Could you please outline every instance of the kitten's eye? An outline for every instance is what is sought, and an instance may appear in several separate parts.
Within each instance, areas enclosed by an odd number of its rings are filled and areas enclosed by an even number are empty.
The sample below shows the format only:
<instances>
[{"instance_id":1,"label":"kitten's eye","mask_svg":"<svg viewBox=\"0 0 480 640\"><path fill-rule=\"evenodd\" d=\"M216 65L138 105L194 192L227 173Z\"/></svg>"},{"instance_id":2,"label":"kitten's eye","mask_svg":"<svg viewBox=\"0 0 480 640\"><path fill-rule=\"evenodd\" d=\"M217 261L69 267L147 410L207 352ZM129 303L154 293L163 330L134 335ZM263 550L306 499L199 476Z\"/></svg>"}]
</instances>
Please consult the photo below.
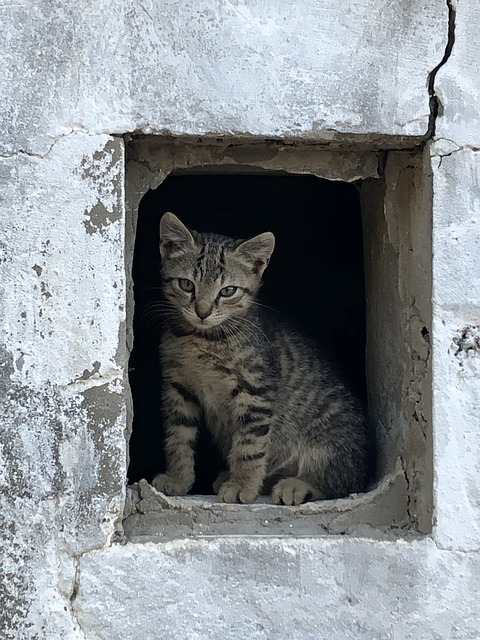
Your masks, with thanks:
<instances>
[{"instance_id":1,"label":"kitten's eye","mask_svg":"<svg viewBox=\"0 0 480 640\"><path fill-rule=\"evenodd\" d=\"M220 296L225 297L232 297L236 292L238 288L239 287L233 286L229 286L220 290Z\"/></svg>"},{"instance_id":2,"label":"kitten's eye","mask_svg":"<svg viewBox=\"0 0 480 640\"><path fill-rule=\"evenodd\" d=\"M178 281L179 288L186 292L190 293L194 291L195 287L194 283L191 281L187 279L183 278L179 278Z\"/></svg>"}]
</instances>

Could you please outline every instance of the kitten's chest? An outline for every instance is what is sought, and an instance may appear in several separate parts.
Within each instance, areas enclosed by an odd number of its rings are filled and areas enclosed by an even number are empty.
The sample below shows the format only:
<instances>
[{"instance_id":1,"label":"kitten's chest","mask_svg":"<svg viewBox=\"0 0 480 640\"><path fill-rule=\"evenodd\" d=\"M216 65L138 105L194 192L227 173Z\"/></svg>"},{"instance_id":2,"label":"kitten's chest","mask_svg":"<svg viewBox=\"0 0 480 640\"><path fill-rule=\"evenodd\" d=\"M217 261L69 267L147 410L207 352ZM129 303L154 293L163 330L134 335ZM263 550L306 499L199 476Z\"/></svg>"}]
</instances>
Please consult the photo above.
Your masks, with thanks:
<instances>
[{"instance_id":1,"label":"kitten's chest","mask_svg":"<svg viewBox=\"0 0 480 640\"><path fill-rule=\"evenodd\" d=\"M216 343L212 345L185 341L181 341L176 345L167 345L166 352L167 375L175 378L189 388L198 397L205 409L211 409L217 412L226 407L230 404L236 381L232 357L227 347Z\"/></svg>"}]
</instances>

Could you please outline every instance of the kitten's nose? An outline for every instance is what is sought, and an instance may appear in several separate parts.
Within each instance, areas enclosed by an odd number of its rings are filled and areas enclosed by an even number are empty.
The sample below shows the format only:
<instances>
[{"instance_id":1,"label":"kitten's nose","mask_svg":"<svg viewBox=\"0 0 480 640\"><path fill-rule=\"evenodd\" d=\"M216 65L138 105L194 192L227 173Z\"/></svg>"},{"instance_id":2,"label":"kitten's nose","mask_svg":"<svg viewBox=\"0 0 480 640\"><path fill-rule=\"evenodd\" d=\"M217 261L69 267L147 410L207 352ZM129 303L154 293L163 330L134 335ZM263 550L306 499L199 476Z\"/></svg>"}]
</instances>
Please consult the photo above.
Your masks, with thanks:
<instances>
[{"instance_id":1,"label":"kitten's nose","mask_svg":"<svg viewBox=\"0 0 480 640\"><path fill-rule=\"evenodd\" d=\"M212 312L212 305L205 300L200 299L195 302L195 311L198 317L203 320L210 316Z\"/></svg>"}]
</instances>

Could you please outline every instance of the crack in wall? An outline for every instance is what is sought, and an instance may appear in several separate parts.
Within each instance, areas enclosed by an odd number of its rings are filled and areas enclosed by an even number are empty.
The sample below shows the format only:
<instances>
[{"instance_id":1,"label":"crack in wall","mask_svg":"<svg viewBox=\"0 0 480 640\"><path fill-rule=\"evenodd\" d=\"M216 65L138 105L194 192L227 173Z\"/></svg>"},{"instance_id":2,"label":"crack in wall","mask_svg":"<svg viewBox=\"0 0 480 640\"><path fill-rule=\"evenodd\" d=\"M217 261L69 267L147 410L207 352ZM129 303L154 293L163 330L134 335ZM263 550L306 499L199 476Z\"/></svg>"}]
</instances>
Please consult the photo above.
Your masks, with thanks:
<instances>
[{"instance_id":1,"label":"crack in wall","mask_svg":"<svg viewBox=\"0 0 480 640\"><path fill-rule=\"evenodd\" d=\"M76 608L76 601L80 591L81 573L81 562L84 557L93 552L104 551L111 547L114 544L126 545L128 539L123 535L123 531L121 532L117 530L113 532L106 540L104 544L98 545L93 545L84 549L78 553L72 554L68 554L73 561L75 570L71 583L71 590L65 594L65 599L73 623L76 627L83 638L87 640L87 635L80 623Z\"/></svg>"},{"instance_id":2,"label":"crack in wall","mask_svg":"<svg viewBox=\"0 0 480 640\"><path fill-rule=\"evenodd\" d=\"M431 158L438 158L438 162L437 169L442 166L443 159L454 155L463 151L468 151L473 153L477 153L480 151L480 147L473 145L460 145L448 138L441 137L435 139L435 143L432 149Z\"/></svg>"},{"instance_id":3,"label":"crack in wall","mask_svg":"<svg viewBox=\"0 0 480 640\"><path fill-rule=\"evenodd\" d=\"M0 158L6 159L13 158L19 156L23 156L41 159L46 159L49 155L58 142L64 138L76 133L80 131L79 129L72 129L67 132L54 137L52 142L48 146L47 150L43 153L36 152L32 150L28 149L18 149L11 152L4 153L0 154ZM82 128L82 133L86 133Z\"/></svg>"},{"instance_id":4,"label":"crack in wall","mask_svg":"<svg viewBox=\"0 0 480 640\"><path fill-rule=\"evenodd\" d=\"M55 146L63 139L73 135L80 134L90 137L95 138L103 135L107 135L113 139L124 140L125 133L118 132L118 133L113 132L108 128L97 131L90 131L82 127L75 127L65 133L63 133L53 137L48 147L46 151L42 153L27 149L22 148L13 150L14 151L0 153L0 159L4 159L7 160L12 158L26 156L24 157L31 158L46 159L52 151Z\"/></svg>"},{"instance_id":5,"label":"crack in wall","mask_svg":"<svg viewBox=\"0 0 480 640\"><path fill-rule=\"evenodd\" d=\"M418 520L414 512L413 505L414 500L412 494L412 488L409 475L408 465L408 461L404 457L400 457L400 460L405 480L406 486L406 515L410 526L416 528L418 524Z\"/></svg>"},{"instance_id":6,"label":"crack in wall","mask_svg":"<svg viewBox=\"0 0 480 640\"><path fill-rule=\"evenodd\" d=\"M83 638L86 640L87 638L86 634L81 625L78 619L74 604L78 594L80 586L80 559L83 554L73 557L75 564L75 572L70 596L68 600L68 605L71 617L74 624Z\"/></svg>"},{"instance_id":7,"label":"crack in wall","mask_svg":"<svg viewBox=\"0 0 480 640\"><path fill-rule=\"evenodd\" d=\"M442 105L435 91L435 81L437 73L446 63L450 57L452 52L455 40L456 14L456 9L453 5L453 0L446 0L448 9L448 29L447 42L445 48L444 54L441 60L429 74L427 83L429 98L429 103L430 111L429 122L425 138L430 139L435 136L436 124L436 120L439 114Z\"/></svg>"}]
</instances>

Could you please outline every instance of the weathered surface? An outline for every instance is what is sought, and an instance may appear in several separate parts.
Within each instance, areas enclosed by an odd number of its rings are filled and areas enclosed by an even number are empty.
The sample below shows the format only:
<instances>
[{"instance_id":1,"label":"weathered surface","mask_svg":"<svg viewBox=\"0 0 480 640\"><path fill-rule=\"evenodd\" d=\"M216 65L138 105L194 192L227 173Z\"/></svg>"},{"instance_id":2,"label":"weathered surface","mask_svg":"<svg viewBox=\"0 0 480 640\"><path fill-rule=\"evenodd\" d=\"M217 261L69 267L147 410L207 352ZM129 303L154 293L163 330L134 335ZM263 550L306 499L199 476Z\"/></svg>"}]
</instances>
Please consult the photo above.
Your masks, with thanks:
<instances>
[{"instance_id":1,"label":"weathered surface","mask_svg":"<svg viewBox=\"0 0 480 640\"><path fill-rule=\"evenodd\" d=\"M137 640L150 637L193 640L283 639L304 640L369 640L373 639L434 640L441 638L464 639L478 637L478 619L480 608L476 592L480 567L480 556L439 551L430 540L415 542L336 538L228 538L180 541L159 545L155 544L114 546L105 551L88 554L80 563L81 580L79 594L74 606L76 615L87 638Z\"/></svg>"},{"instance_id":2,"label":"weathered surface","mask_svg":"<svg viewBox=\"0 0 480 640\"><path fill-rule=\"evenodd\" d=\"M478 5L473 0L452 3L454 10L454 43L451 55L436 77L436 91L441 104L440 116L437 120L435 141L431 148L434 177L433 234L433 372L434 449L435 467L435 538L445 549L480 550L480 466L480 435L478 427L480 419L480 278L478 266L480 262L479 198L480 184L480 88L477 80L480 73L478 46L475 34L479 24Z\"/></svg>"},{"instance_id":3,"label":"weathered surface","mask_svg":"<svg viewBox=\"0 0 480 640\"><path fill-rule=\"evenodd\" d=\"M435 90L440 102L439 115L436 124L436 136L449 152L461 147L480 148L480 112L478 106L480 102L480 87L478 81L480 74L480 58L478 54L478 3L473 0L452 0L451 39L454 43L448 61L438 72L435 79Z\"/></svg>"},{"instance_id":4,"label":"weathered surface","mask_svg":"<svg viewBox=\"0 0 480 640\"><path fill-rule=\"evenodd\" d=\"M105 545L114 533L124 498L126 404L123 384L126 354L124 334L123 203L123 142L110 137L76 134L64 138L55 144L45 159L21 155L1 160L2 202L0 219L2 227L2 276L0 287L2 316L1 355L0 510L2 522L2 616L2 637L64 637L74 625L65 607L74 588L75 557L84 551Z\"/></svg>"},{"instance_id":5,"label":"weathered surface","mask_svg":"<svg viewBox=\"0 0 480 640\"><path fill-rule=\"evenodd\" d=\"M260 0L200 2L19 0L0 6L3 42L0 75L0 310L1 314L0 363L1 424L0 444L0 635L6 639L227 638L401 638L479 638L480 539L479 334L480 310L478 268L480 105L478 39L480 19L476 0L451 1L451 55L438 70L429 91L439 99L438 118L433 122L427 78L442 60L449 31L448 2L364 0L265 3ZM383 346L392 355L410 349L408 364L384 357L381 371L400 380L398 400L386 409L391 425L398 415L406 451L416 451L402 466L409 495L416 499L407 506L420 531L428 530L431 489L434 497L433 537L407 542L378 532L321 538L216 536L162 543L111 545L123 507L129 400L123 381L126 367L125 307L125 264L130 264L134 235L134 214L125 220L123 140L111 136L132 132L183 136L191 144L207 136L254 139L276 138L323 143L362 142L362 163L353 165L351 150L343 147L347 180L374 175L383 162L367 148L412 147L435 129L437 133L424 158L423 183L405 191L407 167L396 175L386 166L392 197L378 206L378 221L385 240L369 257L386 266ZM297 168L333 178L325 155L316 155ZM282 161L263 145L254 165L278 170ZM200 536L202 522L182 512L182 533ZM231 166L241 165L243 149L234 146L222 152ZM433 196L432 239L427 238L430 221L414 212L425 212ZM219 511L207 506L202 514L218 523ZM400 221L393 201L409 211ZM433 195L429 191L429 158L433 175ZM138 193L127 195L132 208ZM390 471L393 458L381 461ZM428 292L432 277L432 307Z\"/></svg>"},{"instance_id":6,"label":"weathered surface","mask_svg":"<svg viewBox=\"0 0 480 640\"><path fill-rule=\"evenodd\" d=\"M480 217L480 153L469 150L461 150L441 159L435 156L432 161L435 168L433 243L434 250L433 269L434 286L433 295L434 314L433 347L434 386L434 433L436 525L436 538L443 547L466 550L480 550L480 432L478 427L480 416Z\"/></svg>"},{"instance_id":7,"label":"weathered surface","mask_svg":"<svg viewBox=\"0 0 480 640\"><path fill-rule=\"evenodd\" d=\"M405 152L389 153L384 171L385 181L369 181L361 190L364 232L365 275L367 303L367 365L369 408L377 433L377 465L380 475L390 472L400 456L408 488L408 518L416 530L426 533L431 531L432 509L432 489L431 377L430 338L432 320L431 301L431 217L432 181L428 154Z\"/></svg>"},{"instance_id":8,"label":"weathered surface","mask_svg":"<svg viewBox=\"0 0 480 640\"><path fill-rule=\"evenodd\" d=\"M393 3L389 0L347 1L335 4L324 0L299 4L291 1L267 5L260 0L213 3L208 1L98 0L86 3L58 0L49 3L21 1L2 9L5 38L3 46L4 73L0 83L2 101L1 148L8 154L20 149L43 154L57 137L78 129L93 133L139 131L146 133L202 134L246 134L267 137L307 137L328 140L340 134L423 136L427 131L430 111L426 87L428 74L442 58L447 29L447 8L443 3L426 1Z\"/></svg>"},{"instance_id":9,"label":"weathered surface","mask_svg":"<svg viewBox=\"0 0 480 640\"><path fill-rule=\"evenodd\" d=\"M168 497L158 492L144 480L128 488L123 524L125 539L141 542L157 541L162 542L182 537L193 537L233 535L275 536L292 535L304 536L321 535L325 533L357 534L374 529L380 533L389 532L393 529L403 530L406 536L410 534L407 516L407 495L405 472L399 459L395 471L385 476L376 488L364 494L355 494L345 499L307 503L296 507L273 505L269 497L258 498L254 504L236 505L221 503L213 496Z\"/></svg>"}]
</instances>

